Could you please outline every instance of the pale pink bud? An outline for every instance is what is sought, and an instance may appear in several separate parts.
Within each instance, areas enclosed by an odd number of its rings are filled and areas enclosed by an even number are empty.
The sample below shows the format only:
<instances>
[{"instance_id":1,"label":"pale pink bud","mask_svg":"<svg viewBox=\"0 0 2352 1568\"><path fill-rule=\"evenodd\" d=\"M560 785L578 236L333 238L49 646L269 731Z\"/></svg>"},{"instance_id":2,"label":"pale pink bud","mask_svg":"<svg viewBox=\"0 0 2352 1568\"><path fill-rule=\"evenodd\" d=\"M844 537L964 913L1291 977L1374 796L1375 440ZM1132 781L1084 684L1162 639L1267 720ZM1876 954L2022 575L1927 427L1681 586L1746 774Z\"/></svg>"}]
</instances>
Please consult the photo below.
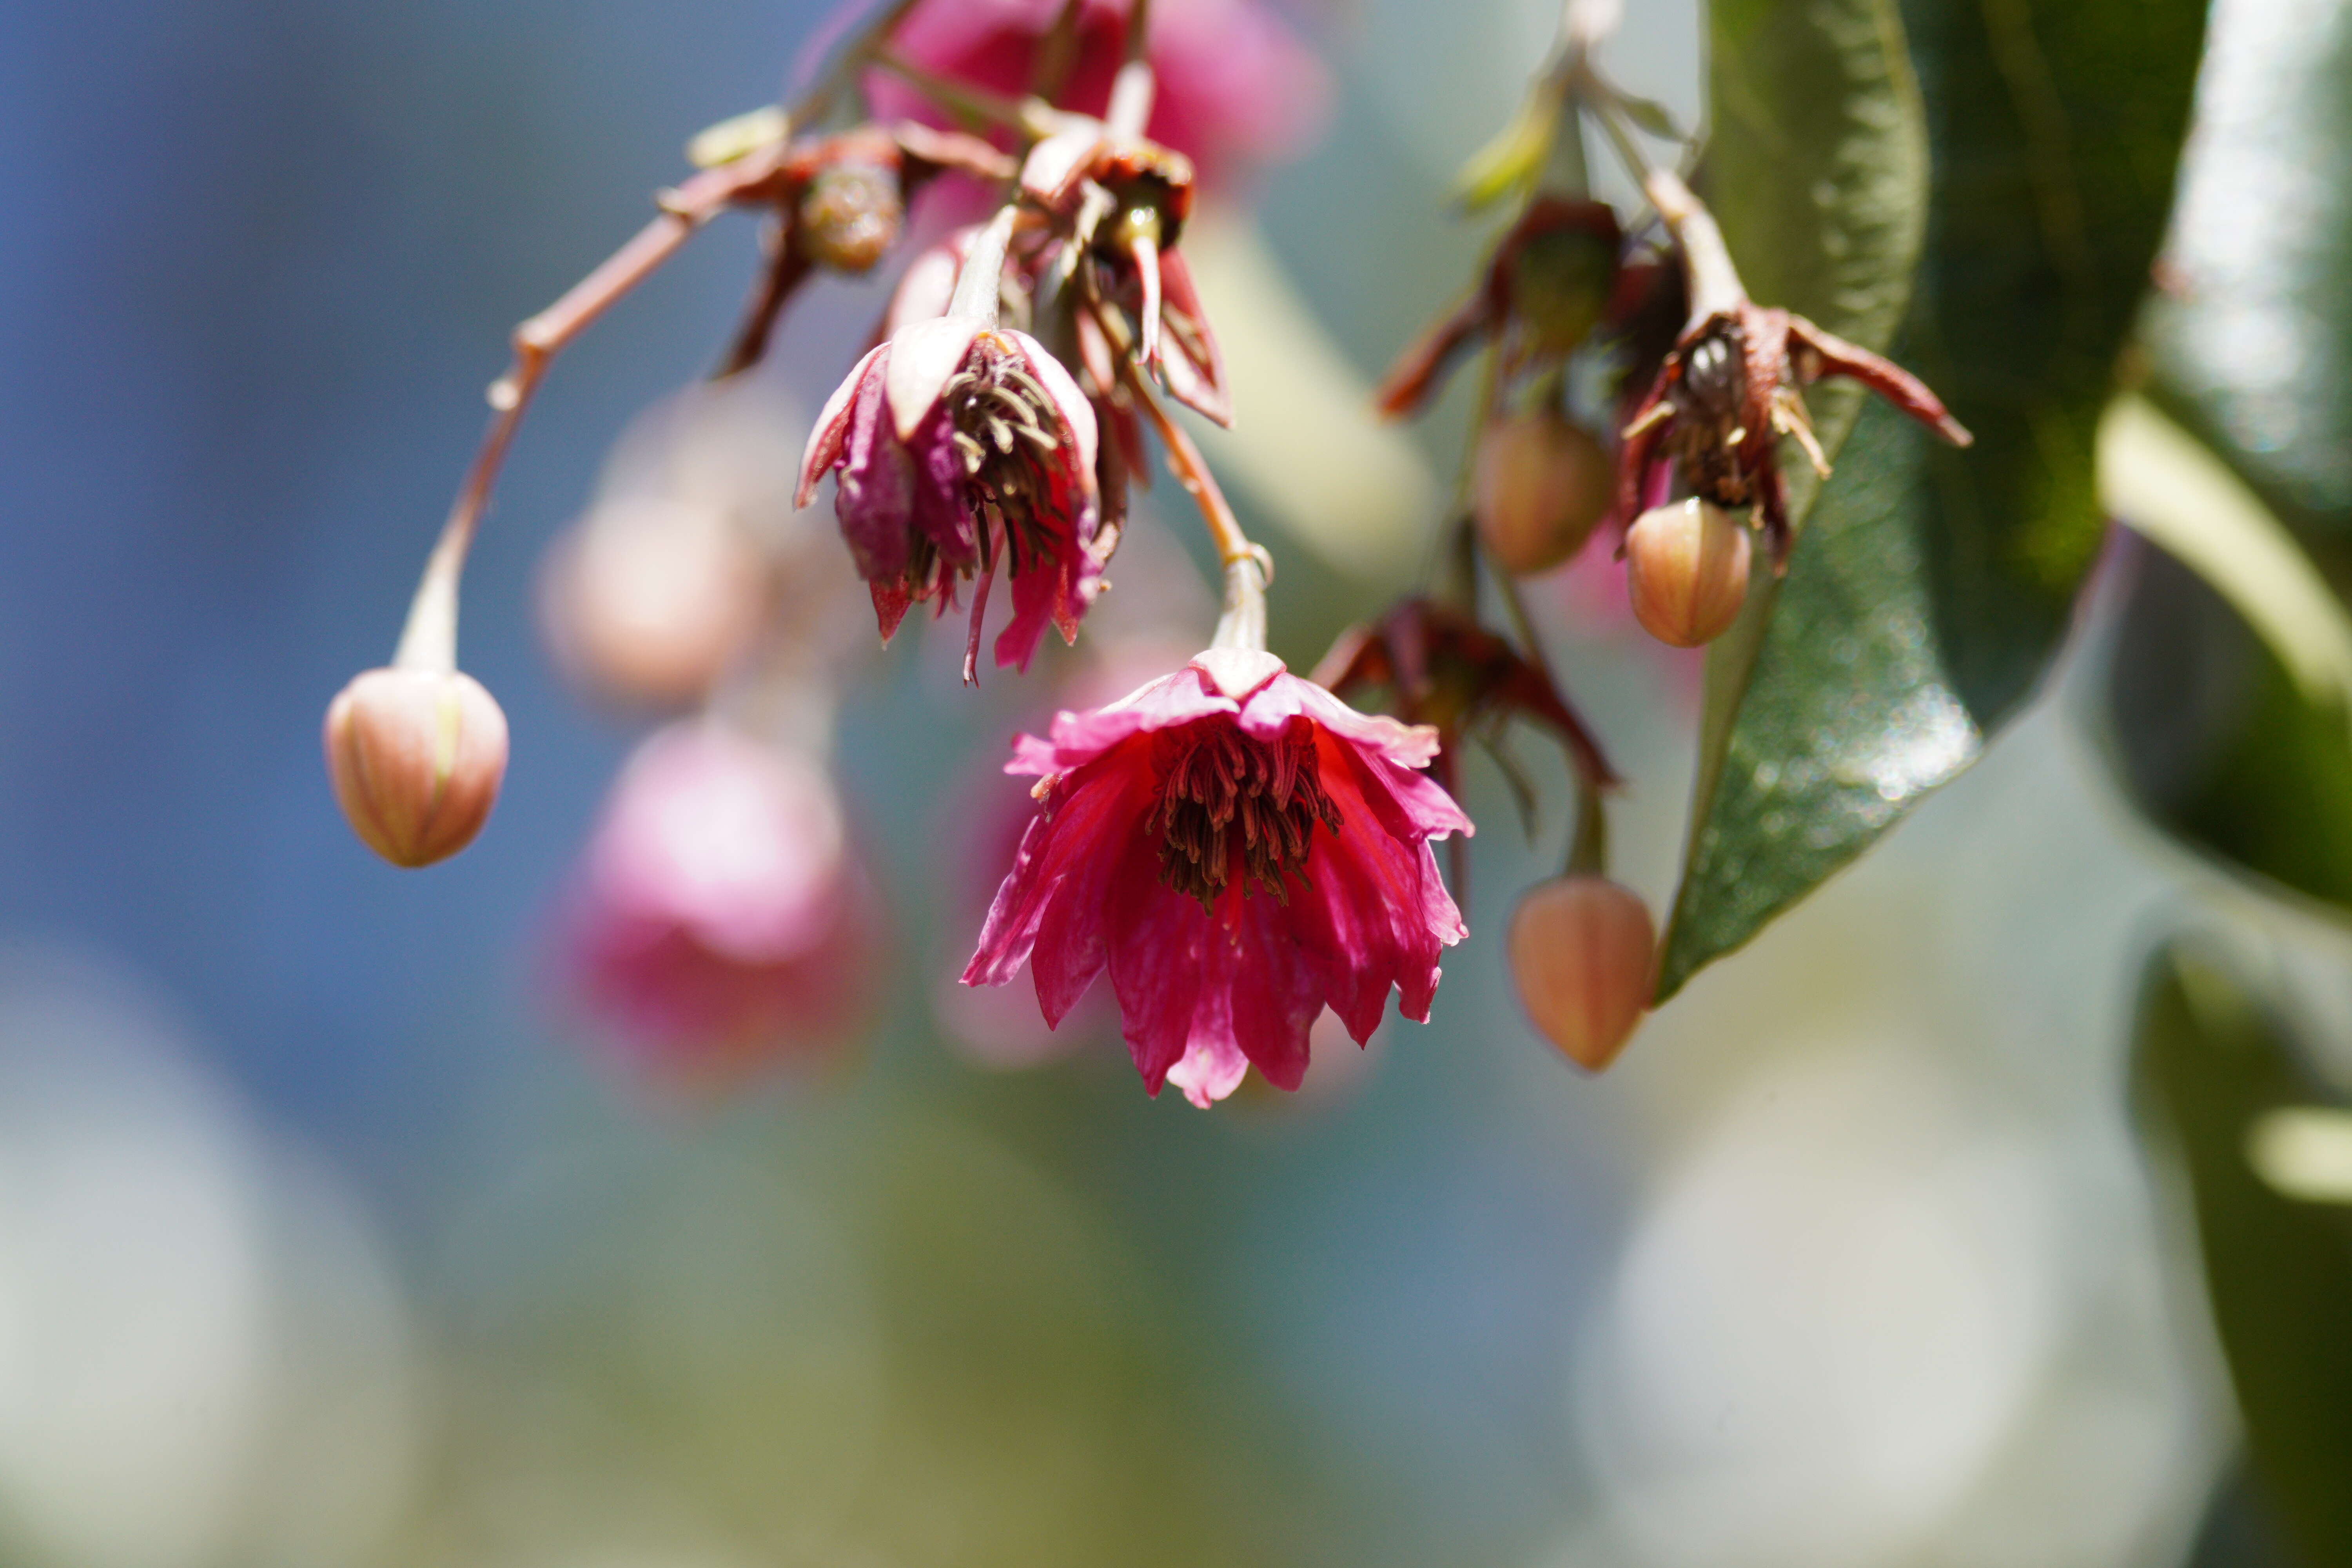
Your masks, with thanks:
<instances>
[{"instance_id":1,"label":"pale pink bud","mask_svg":"<svg viewBox=\"0 0 2352 1568\"><path fill-rule=\"evenodd\" d=\"M1496 417L1481 432L1475 476L1474 511L1482 542L1496 563L1517 576L1549 571L1577 554L1612 503L1615 482L1614 461L1600 440L1555 411L1540 409Z\"/></svg>"},{"instance_id":2,"label":"pale pink bud","mask_svg":"<svg viewBox=\"0 0 2352 1568\"><path fill-rule=\"evenodd\" d=\"M482 686L463 672L384 667L358 675L332 701L327 712L323 736L326 760L335 795L354 831L368 846L394 865L416 868L446 858L466 847L480 830L494 804L508 760L509 730L501 710Z\"/></svg>"},{"instance_id":3,"label":"pale pink bud","mask_svg":"<svg viewBox=\"0 0 2352 1568\"><path fill-rule=\"evenodd\" d=\"M767 601L767 576L761 552L743 529L719 508L640 495L604 502L557 542L541 570L540 608L544 635L567 675L593 693L628 706L678 709L699 702L741 655L759 626Z\"/></svg>"},{"instance_id":4,"label":"pale pink bud","mask_svg":"<svg viewBox=\"0 0 2352 1568\"><path fill-rule=\"evenodd\" d=\"M1748 531L1715 504L1695 498L1643 512L1627 533L1624 545L1630 596L1637 621L1655 638L1676 647L1700 647L1722 634L1736 621L1748 585L1751 552Z\"/></svg>"},{"instance_id":5,"label":"pale pink bud","mask_svg":"<svg viewBox=\"0 0 2352 1568\"><path fill-rule=\"evenodd\" d=\"M1537 885L1524 895L1512 919L1507 940L1508 957L1523 1006L1537 1027L1574 1063L1599 1073L1613 1060L1637 1027L1651 991L1654 942L1652 918L1641 899L1628 889L1599 876L1571 875Z\"/></svg>"}]
</instances>

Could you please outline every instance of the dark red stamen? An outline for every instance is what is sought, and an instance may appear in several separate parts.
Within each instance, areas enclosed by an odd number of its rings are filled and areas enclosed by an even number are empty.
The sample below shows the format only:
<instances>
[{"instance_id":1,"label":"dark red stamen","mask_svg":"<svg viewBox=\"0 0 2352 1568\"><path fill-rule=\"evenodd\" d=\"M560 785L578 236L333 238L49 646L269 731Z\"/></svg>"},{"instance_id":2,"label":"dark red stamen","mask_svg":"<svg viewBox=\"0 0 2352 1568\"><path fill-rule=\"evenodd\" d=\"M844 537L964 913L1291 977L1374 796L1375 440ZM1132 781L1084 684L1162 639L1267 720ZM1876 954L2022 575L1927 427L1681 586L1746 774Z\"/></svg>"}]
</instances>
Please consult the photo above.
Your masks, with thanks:
<instances>
[{"instance_id":1,"label":"dark red stamen","mask_svg":"<svg viewBox=\"0 0 2352 1568\"><path fill-rule=\"evenodd\" d=\"M1160 834L1160 880L1211 909L1239 871L1244 894L1252 884L1286 904L1288 878L1304 885L1312 830L1318 820L1336 834L1344 820L1320 784L1318 755L1311 731L1267 742L1244 734L1230 719L1213 718L1162 731L1153 739L1153 764L1160 784L1145 831Z\"/></svg>"}]
</instances>

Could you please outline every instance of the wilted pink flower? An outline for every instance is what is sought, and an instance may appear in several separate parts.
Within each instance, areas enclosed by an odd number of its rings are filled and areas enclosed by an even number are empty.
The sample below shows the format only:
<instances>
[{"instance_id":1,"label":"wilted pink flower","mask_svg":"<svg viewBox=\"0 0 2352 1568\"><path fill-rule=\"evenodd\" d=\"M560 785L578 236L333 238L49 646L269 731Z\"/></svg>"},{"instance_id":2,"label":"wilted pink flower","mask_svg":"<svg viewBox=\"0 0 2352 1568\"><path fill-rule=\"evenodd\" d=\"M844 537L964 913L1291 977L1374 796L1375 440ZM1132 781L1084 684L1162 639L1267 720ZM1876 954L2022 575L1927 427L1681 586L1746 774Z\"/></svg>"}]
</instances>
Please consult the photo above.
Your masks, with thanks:
<instances>
[{"instance_id":1,"label":"wilted pink flower","mask_svg":"<svg viewBox=\"0 0 2352 1568\"><path fill-rule=\"evenodd\" d=\"M826 404L807 447L795 501L805 506L825 471L839 470L835 510L861 576L869 583L882 634L890 637L912 603L937 598L944 614L961 579L977 574L965 676L972 678L988 590L1000 563L1011 577L1015 616L995 643L996 663L1025 668L1049 621L1069 640L1099 587L1097 426L1093 410L1066 370L1031 337L994 323L993 312L960 309L902 327L864 357ZM1000 237L985 279L992 295L1003 243Z\"/></svg>"},{"instance_id":2,"label":"wilted pink flower","mask_svg":"<svg viewBox=\"0 0 2352 1568\"><path fill-rule=\"evenodd\" d=\"M1161 0L1150 10L1150 56L1158 89L1146 134L1194 158L1212 184L1232 174L1237 165L1276 159L1296 150L1318 127L1329 92L1323 63L1259 0ZM898 26L893 40L901 55L935 72L1003 92L1023 94L1038 86L1039 47L1062 9L1064 0L926 0ZM1082 0L1075 54L1055 101L1079 113L1102 114L1123 52L1129 0ZM904 84L877 73L868 84L878 114L919 119L938 112Z\"/></svg>"},{"instance_id":3,"label":"wilted pink flower","mask_svg":"<svg viewBox=\"0 0 2352 1568\"><path fill-rule=\"evenodd\" d=\"M1407 1016L1424 1022L1439 977L1439 952L1466 932L1436 870L1428 840L1472 826L1444 792L1419 773L1437 748L1435 731L1356 711L1263 653L1215 648L1102 710L1057 716L1048 739L1020 736L1008 772L1037 775L1040 810L991 911L965 983L1003 984L1028 961L1045 1017L1057 1024L1107 965L1132 1056L1151 1093L1171 1080L1202 1107L1232 1093L1253 1062L1276 1087L1297 1089L1308 1063L1308 1029L1328 1002L1360 1045L1376 1029L1393 985Z\"/></svg>"},{"instance_id":4,"label":"wilted pink flower","mask_svg":"<svg viewBox=\"0 0 2352 1568\"><path fill-rule=\"evenodd\" d=\"M715 723L689 721L656 732L625 763L590 847L565 928L568 963L584 1000L607 1017L628 1045L661 1069L691 1077L728 1077L778 1057L828 1057L857 1031L869 1008L878 946L874 898L850 852L841 805L823 769L810 759L765 748Z\"/></svg>"}]
</instances>

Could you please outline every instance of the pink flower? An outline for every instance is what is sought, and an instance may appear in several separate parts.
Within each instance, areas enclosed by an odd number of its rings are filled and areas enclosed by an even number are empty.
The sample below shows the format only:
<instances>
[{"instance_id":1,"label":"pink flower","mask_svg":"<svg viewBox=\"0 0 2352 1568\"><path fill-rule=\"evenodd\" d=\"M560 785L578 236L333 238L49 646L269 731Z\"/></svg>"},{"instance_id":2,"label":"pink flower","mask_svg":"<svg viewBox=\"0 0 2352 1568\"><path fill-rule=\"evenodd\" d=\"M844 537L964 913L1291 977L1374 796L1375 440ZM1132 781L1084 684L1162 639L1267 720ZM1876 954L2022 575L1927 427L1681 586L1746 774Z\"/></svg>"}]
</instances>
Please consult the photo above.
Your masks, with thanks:
<instances>
[{"instance_id":1,"label":"pink flower","mask_svg":"<svg viewBox=\"0 0 2352 1568\"><path fill-rule=\"evenodd\" d=\"M961 580L977 574L965 677L972 679L989 587L1000 564L1011 577L1015 616L995 643L995 663L1025 669L1048 622L1068 641L1099 586L1097 427L1093 410L1070 376L1033 338L971 311L953 312L902 327L864 357L825 405L805 454L795 504L806 506L826 470L839 471L835 511L858 570L870 587L883 637L891 637L911 604L937 598L943 615Z\"/></svg>"},{"instance_id":2,"label":"pink flower","mask_svg":"<svg viewBox=\"0 0 2352 1568\"><path fill-rule=\"evenodd\" d=\"M809 759L767 749L715 723L686 721L656 732L625 764L591 845L564 927L567 963L579 991L638 1055L688 1078L728 1078L775 1058L829 1058L858 1031L869 1010L878 945L874 896L850 855L841 804L823 769Z\"/></svg>"},{"instance_id":3,"label":"pink flower","mask_svg":"<svg viewBox=\"0 0 2352 1568\"><path fill-rule=\"evenodd\" d=\"M1131 1054L1151 1094L1171 1080L1201 1107L1231 1094L1253 1063L1277 1088L1297 1089L1307 1064L1309 1027L1328 1003L1360 1045L1379 1026L1392 985L1408 1017L1425 1022L1439 976L1438 954L1466 932L1434 865L1428 840L1472 826L1444 791L1419 773L1437 749L1435 731L1357 712L1264 653L1215 648L1104 709L1056 716L1049 739L1020 736L1008 772L1037 775L1040 810L995 900L964 983L1003 984L1028 961L1045 1017L1056 1025L1108 965Z\"/></svg>"},{"instance_id":4,"label":"pink flower","mask_svg":"<svg viewBox=\"0 0 2352 1568\"><path fill-rule=\"evenodd\" d=\"M1318 126L1328 97L1328 78L1320 61L1267 6L1254 0L1163 0L1152 8L1150 57L1159 87L1146 134L1194 158L1211 184L1229 176L1238 165L1272 160L1294 152ZM1063 0L925 0L897 29L894 41L900 54L935 72L1003 92L1024 93L1035 87L1039 46L1061 10ZM1076 112L1103 113L1123 50L1129 0L1082 0L1076 58L1055 102ZM867 79L877 113L884 117L936 118L937 111L902 83L877 73Z\"/></svg>"}]
</instances>

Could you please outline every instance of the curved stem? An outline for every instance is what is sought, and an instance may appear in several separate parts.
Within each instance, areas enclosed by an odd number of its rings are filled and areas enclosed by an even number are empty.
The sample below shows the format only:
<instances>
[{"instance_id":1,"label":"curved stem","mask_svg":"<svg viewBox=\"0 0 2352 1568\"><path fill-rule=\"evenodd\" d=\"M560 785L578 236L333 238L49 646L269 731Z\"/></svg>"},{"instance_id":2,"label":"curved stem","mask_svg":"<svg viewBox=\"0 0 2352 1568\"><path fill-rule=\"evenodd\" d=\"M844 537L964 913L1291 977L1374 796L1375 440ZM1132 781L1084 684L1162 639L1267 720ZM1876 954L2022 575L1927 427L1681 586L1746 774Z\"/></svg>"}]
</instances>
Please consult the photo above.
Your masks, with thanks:
<instances>
[{"instance_id":1,"label":"curved stem","mask_svg":"<svg viewBox=\"0 0 2352 1568\"><path fill-rule=\"evenodd\" d=\"M1169 468L1196 503L1219 557L1223 575L1223 611L1213 646L1263 650L1265 645L1265 592L1273 574L1268 553L1246 537L1199 447L1152 395L1130 359L1122 356L1122 377L1164 445Z\"/></svg>"},{"instance_id":2,"label":"curved stem","mask_svg":"<svg viewBox=\"0 0 2352 1568\"><path fill-rule=\"evenodd\" d=\"M1238 561L1262 561L1265 552L1247 538L1197 446L1152 395L1134 372L1130 362L1125 368L1129 388L1167 448L1168 466L1199 508L1222 564L1228 566Z\"/></svg>"},{"instance_id":3,"label":"curved stem","mask_svg":"<svg viewBox=\"0 0 2352 1568\"><path fill-rule=\"evenodd\" d=\"M552 358L598 317L676 253L694 233L718 213L771 183L777 175L784 148L779 144L697 176L660 198L661 215L551 305L519 326L512 335L513 362L486 394L495 416L469 468L425 571L394 658L402 667L454 668L457 585L470 545L523 416Z\"/></svg>"}]
</instances>

